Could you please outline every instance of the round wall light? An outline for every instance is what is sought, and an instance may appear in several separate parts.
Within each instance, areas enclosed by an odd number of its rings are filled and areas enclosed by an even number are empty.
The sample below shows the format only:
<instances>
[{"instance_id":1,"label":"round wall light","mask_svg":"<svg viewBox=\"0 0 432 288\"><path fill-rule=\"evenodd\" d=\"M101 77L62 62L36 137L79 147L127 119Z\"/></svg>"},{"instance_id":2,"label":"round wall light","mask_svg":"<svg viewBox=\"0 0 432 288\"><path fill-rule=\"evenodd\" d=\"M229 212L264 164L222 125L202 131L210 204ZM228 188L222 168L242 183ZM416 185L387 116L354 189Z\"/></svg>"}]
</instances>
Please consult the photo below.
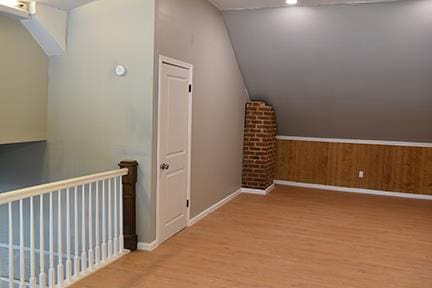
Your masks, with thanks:
<instances>
[{"instance_id":1,"label":"round wall light","mask_svg":"<svg viewBox=\"0 0 432 288\"><path fill-rule=\"evenodd\" d=\"M290 5L294 5L298 4L298 0L286 0L286 4Z\"/></svg>"},{"instance_id":2,"label":"round wall light","mask_svg":"<svg viewBox=\"0 0 432 288\"><path fill-rule=\"evenodd\" d=\"M119 65L117 66L116 66L115 70L115 74L118 76L125 76L127 74L127 70L126 67L122 66L124 65Z\"/></svg>"}]
</instances>

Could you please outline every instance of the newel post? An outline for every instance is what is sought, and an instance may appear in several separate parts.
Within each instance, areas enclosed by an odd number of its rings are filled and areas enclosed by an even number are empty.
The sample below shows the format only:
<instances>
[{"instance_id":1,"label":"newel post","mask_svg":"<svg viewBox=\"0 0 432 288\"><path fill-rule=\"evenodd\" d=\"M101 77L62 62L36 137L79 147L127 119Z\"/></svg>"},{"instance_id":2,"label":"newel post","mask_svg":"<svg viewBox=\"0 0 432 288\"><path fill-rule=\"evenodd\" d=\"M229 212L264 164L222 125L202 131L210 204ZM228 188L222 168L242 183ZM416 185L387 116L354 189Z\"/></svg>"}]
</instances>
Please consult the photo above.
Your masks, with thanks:
<instances>
[{"instance_id":1,"label":"newel post","mask_svg":"<svg viewBox=\"0 0 432 288\"><path fill-rule=\"evenodd\" d=\"M137 249L138 239L136 232L136 187L137 179L138 161L122 161L119 165L120 168L126 168L130 171L128 174L122 177L123 193L123 218L124 248L133 251Z\"/></svg>"}]
</instances>

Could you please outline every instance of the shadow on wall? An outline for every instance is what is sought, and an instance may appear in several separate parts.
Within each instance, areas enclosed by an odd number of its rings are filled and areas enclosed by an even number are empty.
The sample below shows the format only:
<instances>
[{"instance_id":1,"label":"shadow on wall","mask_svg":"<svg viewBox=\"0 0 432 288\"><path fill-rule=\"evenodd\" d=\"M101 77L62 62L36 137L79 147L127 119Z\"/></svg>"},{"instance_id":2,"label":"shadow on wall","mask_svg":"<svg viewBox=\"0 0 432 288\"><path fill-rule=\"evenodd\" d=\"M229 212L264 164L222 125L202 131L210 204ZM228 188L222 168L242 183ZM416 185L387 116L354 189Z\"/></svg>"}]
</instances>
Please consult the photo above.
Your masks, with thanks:
<instances>
[{"instance_id":1,"label":"shadow on wall","mask_svg":"<svg viewBox=\"0 0 432 288\"><path fill-rule=\"evenodd\" d=\"M41 184L47 182L47 161L46 152L47 142L33 142L31 143L10 144L4 145L0 145L0 193L22 188Z\"/></svg>"}]
</instances>

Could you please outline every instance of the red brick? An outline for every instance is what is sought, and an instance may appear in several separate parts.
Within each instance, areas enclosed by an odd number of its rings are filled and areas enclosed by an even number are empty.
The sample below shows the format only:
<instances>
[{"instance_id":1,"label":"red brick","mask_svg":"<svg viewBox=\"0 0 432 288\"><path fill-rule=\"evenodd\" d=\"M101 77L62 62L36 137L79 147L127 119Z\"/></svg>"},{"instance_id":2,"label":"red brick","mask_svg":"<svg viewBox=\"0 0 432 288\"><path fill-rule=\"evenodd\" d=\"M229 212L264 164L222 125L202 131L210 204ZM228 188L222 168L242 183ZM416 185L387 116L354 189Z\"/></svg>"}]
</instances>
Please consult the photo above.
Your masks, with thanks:
<instances>
[{"instance_id":1,"label":"red brick","mask_svg":"<svg viewBox=\"0 0 432 288\"><path fill-rule=\"evenodd\" d=\"M265 103L260 101L247 102L246 109L245 134L244 139L243 173L243 186L249 188L264 189L273 183L275 164L276 136L277 128L276 118L273 108Z\"/></svg>"}]
</instances>

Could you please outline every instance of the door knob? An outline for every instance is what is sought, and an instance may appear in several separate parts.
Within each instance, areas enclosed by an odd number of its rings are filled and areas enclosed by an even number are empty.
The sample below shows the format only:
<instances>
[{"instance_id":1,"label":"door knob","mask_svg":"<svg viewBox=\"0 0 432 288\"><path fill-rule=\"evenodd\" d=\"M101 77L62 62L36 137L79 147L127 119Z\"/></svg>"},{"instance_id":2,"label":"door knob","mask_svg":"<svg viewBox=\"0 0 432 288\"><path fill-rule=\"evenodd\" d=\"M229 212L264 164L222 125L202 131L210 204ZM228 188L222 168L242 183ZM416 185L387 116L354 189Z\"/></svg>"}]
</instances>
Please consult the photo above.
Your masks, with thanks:
<instances>
[{"instance_id":1,"label":"door knob","mask_svg":"<svg viewBox=\"0 0 432 288\"><path fill-rule=\"evenodd\" d=\"M169 164L164 163L160 165L160 169L163 170L168 170L170 166Z\"/></svg>"}]
</instances>

